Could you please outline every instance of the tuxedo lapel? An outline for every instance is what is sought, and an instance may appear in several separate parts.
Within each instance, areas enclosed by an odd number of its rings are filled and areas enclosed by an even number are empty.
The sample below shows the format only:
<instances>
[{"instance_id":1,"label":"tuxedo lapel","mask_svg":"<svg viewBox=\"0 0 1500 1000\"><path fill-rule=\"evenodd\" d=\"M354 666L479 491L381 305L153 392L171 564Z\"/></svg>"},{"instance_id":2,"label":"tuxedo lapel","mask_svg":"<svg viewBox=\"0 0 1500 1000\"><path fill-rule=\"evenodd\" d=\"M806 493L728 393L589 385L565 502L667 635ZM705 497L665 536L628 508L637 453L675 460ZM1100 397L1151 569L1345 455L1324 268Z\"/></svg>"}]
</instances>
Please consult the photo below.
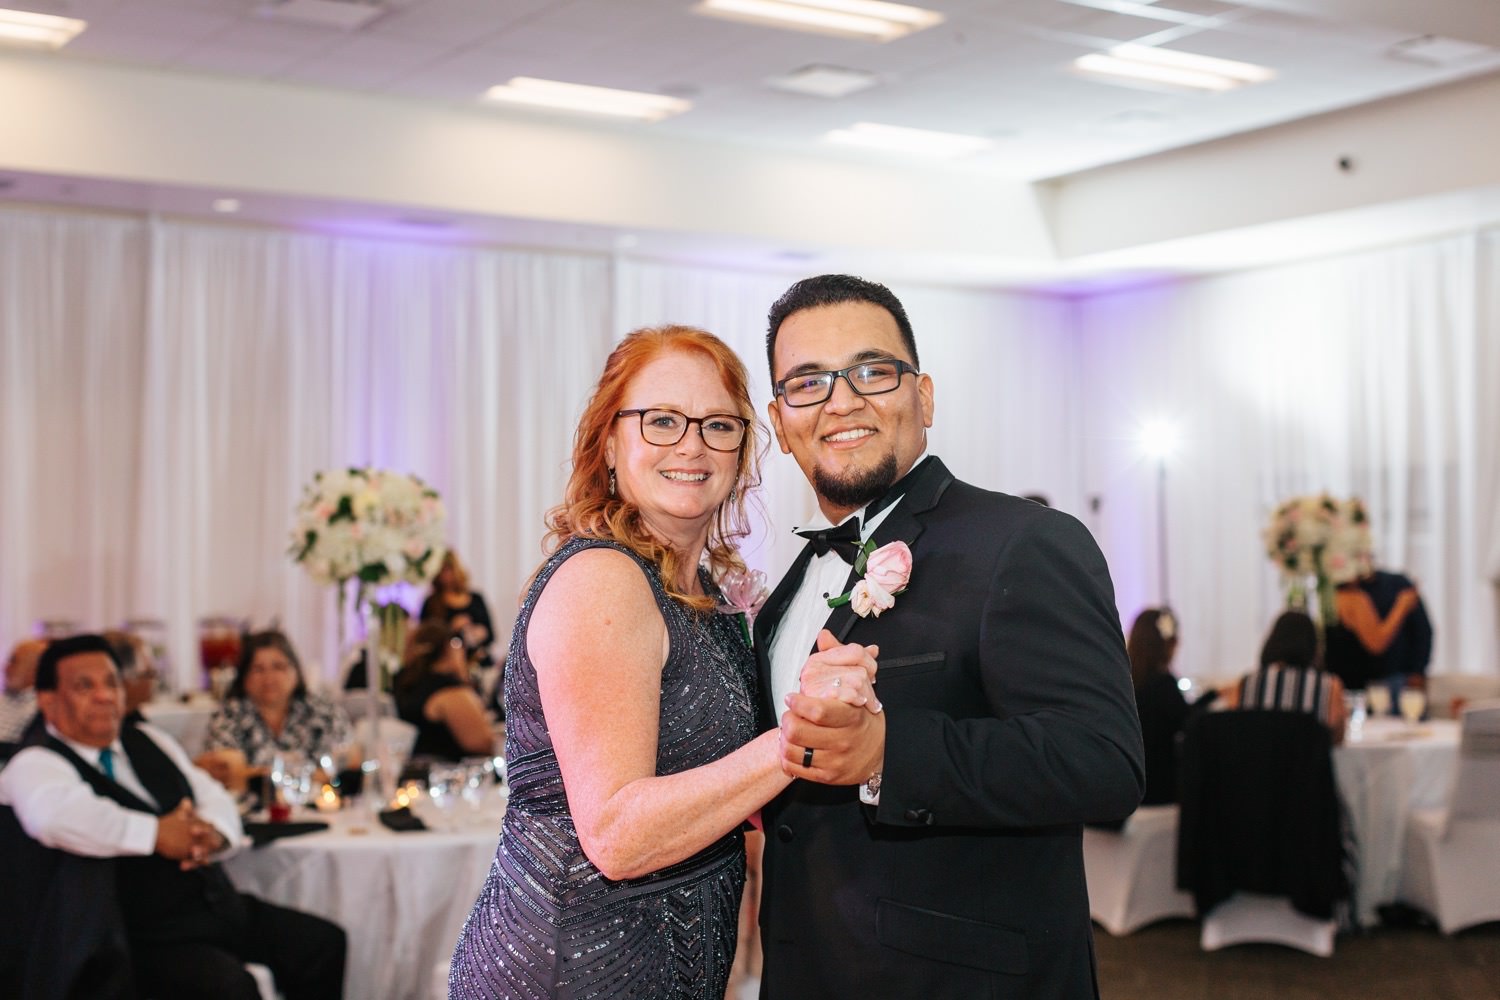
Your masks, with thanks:
<instances>
[{"instance_id":1,"label":"tuxedo lapel","mask_svg":"<svg viewBox=\"0 0 1500 1000\"><path fill-rule=\"evenodd\" d=\"M771 728L779 714L773 703L770 656L771 637L800 585L814 551L810 542L804 547L765 602L753 625L753 643L760 683L760 707L762 729Z\"/></svg>"},{"instance_id":2,"label":"tuxedo lapel","mask_svg":"<svg viewBox=\"0 0 1500 1000\"><path fill-rule=\"evenodd\" d=\"M954 479L938 457L930 457L894 488L903 494L897 505L871 536L876 548L897 541L905 542L915 556L917 539L924 529L923 515L932 509ZM848 603L834 609L824 626L841 642L845 642L849 632L859 618ZM860 577L851 568L843 593L849 592Z\"/></svg>"}]
</instances>

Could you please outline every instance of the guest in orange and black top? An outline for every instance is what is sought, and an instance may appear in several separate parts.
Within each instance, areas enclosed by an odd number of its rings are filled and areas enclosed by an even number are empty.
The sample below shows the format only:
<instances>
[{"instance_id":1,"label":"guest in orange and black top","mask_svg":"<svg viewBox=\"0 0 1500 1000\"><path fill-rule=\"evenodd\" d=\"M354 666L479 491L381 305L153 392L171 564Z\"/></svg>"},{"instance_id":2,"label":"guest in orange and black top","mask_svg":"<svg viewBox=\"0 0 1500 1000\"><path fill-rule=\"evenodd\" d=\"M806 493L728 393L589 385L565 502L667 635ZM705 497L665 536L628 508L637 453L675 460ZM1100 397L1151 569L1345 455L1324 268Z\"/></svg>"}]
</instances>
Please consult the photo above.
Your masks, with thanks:
<instances>
[{"instance_id":1,"label":"guest in orange and black top","mask_svg":"<svg viewBox=\"0 0 1500 1000\"><path fill-rule=\"evenodd\" d=\"M1421 598L1412 580L1398 573L1370 568L1357 579L1338 588L1335 601L1339 622L1329 629L1328 666L1351 688L1362 688L1382 682L1391 688L1393 709L1399 702L1398 695L1403 686L1425 687L1425 677L1432 650L1433 629Z\"/></svg>"}]
</instances>

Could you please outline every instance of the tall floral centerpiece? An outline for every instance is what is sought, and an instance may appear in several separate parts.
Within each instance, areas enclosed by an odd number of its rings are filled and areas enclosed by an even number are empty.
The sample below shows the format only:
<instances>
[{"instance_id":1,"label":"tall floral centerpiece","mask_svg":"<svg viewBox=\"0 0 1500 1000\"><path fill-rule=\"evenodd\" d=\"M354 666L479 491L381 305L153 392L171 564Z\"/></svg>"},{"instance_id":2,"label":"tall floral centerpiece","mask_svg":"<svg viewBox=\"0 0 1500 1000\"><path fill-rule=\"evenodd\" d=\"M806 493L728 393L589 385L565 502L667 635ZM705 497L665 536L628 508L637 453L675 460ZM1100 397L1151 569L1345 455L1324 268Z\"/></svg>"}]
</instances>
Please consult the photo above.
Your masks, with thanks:
<instances>
[{"instance_id":1,"label":"tall floral centerpiece","mask_svg":"<svg viewBox=\"0 0 1500 1000\"><path fill-rule=\"evenodd\" d=\"M1273 513L1263 535L1268 557L1276 564L1286 591L1288 607L1308 608L1310 592L1316 594L1321 622L1324 626L1336 623L1335 589L1338 585L1355 579L1367 571L1370 563L1371 542L1368 517L1363 504L1358 498L1340 500L1325 493L1291 498L1279 505Z\"/></svg>"},{"instance_id":2,"label":"tall floral centerpiece","mask_svg":"<svg viewBox=\"0 0 1500 1000\"><path fill-rule=\"evenodd\" d=\"M380 605L375 600L377 589L399 583L428 584L439 570L445 547L446 511L438 493L415 476L378 469L352 467L316 473L297 506L290 553L295 562L305 567L314 581L337 587L340 653L344 646L344 605L349 581L356 581L356 604L366 625L366 681L369 692L369 743L363 748L367 771L378 770L387 785L394 781L394 761L380 759L385 750L379 738L379 699L373 695L384 687L387 662L385 651L400 647L396 634L407 614L395 603Z\"/></svg>"},{"instance_id":3,"label":"tall floral centerpiece","mask_svg":"<svg viewBox=\"0 0 1500 1000\"><path fill-rule=\"evenodd\" d=\"M317 473L305 489L296 510L291 550L293 560L304 567L316 583L335 585L338 598L340 651L344 644L344 607L349 581L356 581L356 608L363 612L379 611L375 616L388 629L396 624L396 615L373 605L377 589L397 583L426 584L437 574L445 548L446 511L438 493L415 476L374 469L352 467ZM367 664L368 684L375 689L377 667L373 657Z\"/></svg>"}]
</instances>

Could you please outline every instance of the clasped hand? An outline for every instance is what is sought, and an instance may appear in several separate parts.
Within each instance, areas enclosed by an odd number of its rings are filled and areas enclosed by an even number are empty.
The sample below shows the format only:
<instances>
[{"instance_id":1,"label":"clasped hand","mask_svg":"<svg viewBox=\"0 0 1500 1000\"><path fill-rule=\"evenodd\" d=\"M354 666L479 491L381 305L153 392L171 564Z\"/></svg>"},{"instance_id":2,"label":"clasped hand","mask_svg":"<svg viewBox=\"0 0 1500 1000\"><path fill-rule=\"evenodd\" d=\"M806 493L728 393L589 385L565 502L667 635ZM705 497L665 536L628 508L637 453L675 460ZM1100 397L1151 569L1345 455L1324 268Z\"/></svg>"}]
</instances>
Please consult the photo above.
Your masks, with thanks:
<instances>
[{"instance_id":1,"label":"clasped hand","mask_svg":"<svg viewBox=\"0 0 1500 1000\"><path fill-rule=\"evenodd\" d=\"M175 809L159 818L155 852L168 859L178 861L182 870L188 870L208 863L209 857L226 846L225 838L219 830L198 815L190 799L184 798Z\"/></svg>"},{"instance_id":2,"label":"clasped hand","mask_svg":"<svg viewBox=\"0 0 1500 1000\"><path fill-rule=\"evenodd\" d=\"M782 770L791 776L831 785L860 784L881 768L884 754L885 717L875 687L878 647L841 643L826 629L819 632L816 651L802 667L799 691L788 695L781 723ZM809 765L807 751L813 751Z\"/></svg>"}]
</instances>

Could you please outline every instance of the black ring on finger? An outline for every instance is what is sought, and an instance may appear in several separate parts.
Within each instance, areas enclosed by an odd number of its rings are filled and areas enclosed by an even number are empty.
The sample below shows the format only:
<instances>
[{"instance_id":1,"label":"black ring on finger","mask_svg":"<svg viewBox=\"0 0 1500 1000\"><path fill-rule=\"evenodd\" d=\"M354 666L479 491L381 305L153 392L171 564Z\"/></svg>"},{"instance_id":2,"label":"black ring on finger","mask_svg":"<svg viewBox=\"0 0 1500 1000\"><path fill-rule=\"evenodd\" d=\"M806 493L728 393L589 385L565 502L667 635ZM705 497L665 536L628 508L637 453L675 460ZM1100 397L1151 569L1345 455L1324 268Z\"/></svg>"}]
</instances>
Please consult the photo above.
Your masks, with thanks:
<instances>
[{"instance_id":1,"label":"black ring on finger","mask_svg":"<svg viewBox=\"0 0 1500 1000\"><path fill-rule=\"evenodd\" d=\"M809 747L804 749L802 761L802 766L809 769L812 765L814 749Z\"/></svg>"}]
</instances>

